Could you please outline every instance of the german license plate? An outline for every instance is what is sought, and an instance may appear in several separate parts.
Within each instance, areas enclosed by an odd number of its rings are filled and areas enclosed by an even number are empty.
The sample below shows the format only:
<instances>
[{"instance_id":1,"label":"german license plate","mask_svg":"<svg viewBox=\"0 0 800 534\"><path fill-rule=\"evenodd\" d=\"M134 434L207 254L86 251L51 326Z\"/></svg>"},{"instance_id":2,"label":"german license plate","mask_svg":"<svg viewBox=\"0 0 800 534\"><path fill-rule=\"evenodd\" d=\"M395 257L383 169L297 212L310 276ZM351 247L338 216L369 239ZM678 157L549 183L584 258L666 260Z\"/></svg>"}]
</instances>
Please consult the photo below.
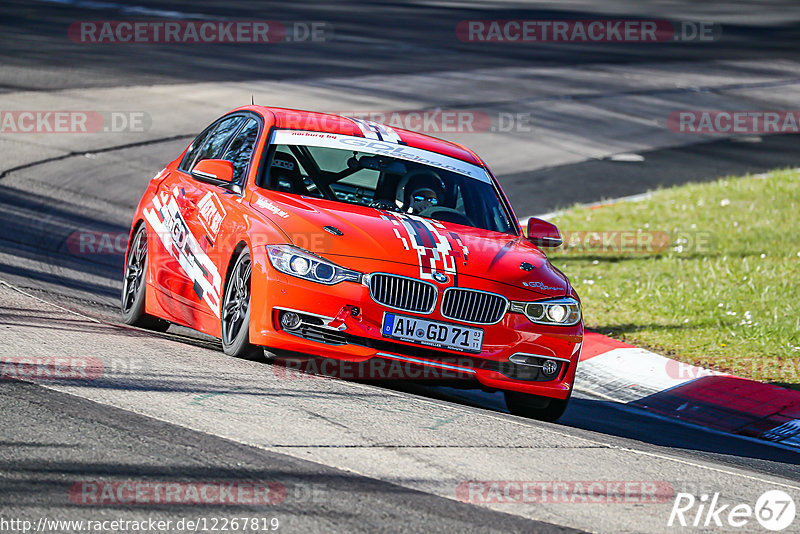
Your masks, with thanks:
<instances>
[{"instance_id":1,"label":"german license plate","mask_svg":"<svg viewBox=\"0 0 800 534\"><path fill-rule=\"evenodd\" d=\"M472 352L477 353L481 352L483 335L484 333L482 329L436 321L433 321L385 312L381 334L385 337L428 346L466 352Z\"/></svg>"}]
</instances>

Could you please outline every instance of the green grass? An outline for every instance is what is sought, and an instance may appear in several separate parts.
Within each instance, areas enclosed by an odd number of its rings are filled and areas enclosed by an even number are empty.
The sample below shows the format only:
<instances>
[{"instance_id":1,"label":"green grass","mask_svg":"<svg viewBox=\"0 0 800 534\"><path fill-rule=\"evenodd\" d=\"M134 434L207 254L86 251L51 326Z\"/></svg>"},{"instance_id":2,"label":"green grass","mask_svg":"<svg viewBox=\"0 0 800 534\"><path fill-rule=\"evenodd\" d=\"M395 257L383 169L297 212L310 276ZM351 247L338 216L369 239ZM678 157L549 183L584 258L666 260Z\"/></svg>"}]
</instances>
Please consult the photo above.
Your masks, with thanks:
<instances>
[{"instance_id":1,"label":"green grass","mask_svg":"<svg viewBox=\"0 0 800 534\"><path fill-rule=\"evenodd\" d=\"M582 298L586 327L681 361L746 377L791 386L800 383L800 173L793 171L776 171L763 176L729 177L711 183L693 184L656 191L648 199L594 208L574 208L553 219L568 239L571 232L586 231L638 231L640 240L655 231L665 246L646 251L615 250L610 252L570 246L550 251L551 261L568 275Z\"/></svg>"}]
</instances>

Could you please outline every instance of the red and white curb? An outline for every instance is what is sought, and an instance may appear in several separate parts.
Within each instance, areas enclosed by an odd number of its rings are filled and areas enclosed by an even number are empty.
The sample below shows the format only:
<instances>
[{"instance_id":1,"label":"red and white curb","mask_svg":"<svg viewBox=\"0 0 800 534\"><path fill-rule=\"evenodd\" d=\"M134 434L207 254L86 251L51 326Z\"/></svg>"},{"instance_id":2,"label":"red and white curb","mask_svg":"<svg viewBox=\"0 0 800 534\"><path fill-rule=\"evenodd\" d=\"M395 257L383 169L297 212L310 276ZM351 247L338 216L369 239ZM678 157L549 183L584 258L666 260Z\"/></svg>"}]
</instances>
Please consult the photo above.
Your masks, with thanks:
<instances>
[{"instance_id":1,"label":"red and white curb","mask_svg":"<svg viewBox=\"0 0 800 534\"><path fill-rule=\"evenodd\" d=\"M586 332L576 379L576 387L608 399L689 423L720 431L769 441L800 450L800 392L713 371L679 362L593 332Z\"/></svg>"},{"instance_id":2,"label":"red and white curb","mask_svg":"<svg viewBox=\"0 0 800 534\"><path fill-rule=\"evenodd\" d=\"M575 386L598 396L664 416L719 431L769 441L800 450L800 391L791 390L682 363L594 332L586 332L576 376ZM596 209L624 202L637 202L650 198L651 192L639 194L582 205L583 208ZM536 216L547 221L569 210L561 210ZM768 179L770 172L753 175L761 179ZM520 224L525 228L528 219L519 219Z\"/></svg>"}]
</instances>

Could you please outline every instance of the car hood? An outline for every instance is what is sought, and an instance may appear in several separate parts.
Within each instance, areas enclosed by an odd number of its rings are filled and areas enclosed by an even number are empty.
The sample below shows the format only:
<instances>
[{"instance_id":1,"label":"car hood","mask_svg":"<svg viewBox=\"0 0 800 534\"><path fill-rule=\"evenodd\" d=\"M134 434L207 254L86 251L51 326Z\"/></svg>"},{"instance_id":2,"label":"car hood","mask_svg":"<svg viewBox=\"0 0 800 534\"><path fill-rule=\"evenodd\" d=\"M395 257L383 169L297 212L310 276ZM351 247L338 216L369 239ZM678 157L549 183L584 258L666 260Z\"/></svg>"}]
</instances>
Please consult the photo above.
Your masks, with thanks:
<instances>
[{"instance_id":1,"label":"car hood","mask_svg":"<svg viewBox=\"0 0 800 534\"><path fill-rule=\"evenodd\" d=\"M544 254L527 240L521 237L403 214L383 211L367 207L277 193L269 196L259 195L252 199L251 206L279 226L287 236L287 241L346 267L363 270L366 263L375 266L378 261L418 267L418 278L433 279L436 272L448 276L448 280L459 285L459 278L474 277L510 286L535 294L536 298L557 297L569 294L569 283L565 276L551 265Z\"/></svg>"}]
</instances>

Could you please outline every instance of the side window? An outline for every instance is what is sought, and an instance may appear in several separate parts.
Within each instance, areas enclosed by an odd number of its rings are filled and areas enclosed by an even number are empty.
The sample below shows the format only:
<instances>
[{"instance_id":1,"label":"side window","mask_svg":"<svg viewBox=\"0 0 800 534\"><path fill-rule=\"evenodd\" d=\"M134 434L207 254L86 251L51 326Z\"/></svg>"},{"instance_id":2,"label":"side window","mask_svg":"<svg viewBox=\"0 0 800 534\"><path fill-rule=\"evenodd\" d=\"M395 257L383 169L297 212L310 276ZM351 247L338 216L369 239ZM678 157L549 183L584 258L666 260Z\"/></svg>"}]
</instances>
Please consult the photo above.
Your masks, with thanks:
<instances>
[{"instance_id":1,"label":"side window","mask_svg":"<svg viewBox=\"0 0 800 534\"><path fill-rule=\"evenodd\" d=\"M193 159L187 164L186 169L191 170L197 162L206 159L216 159L220 157L232 135L236 132L240 125L244 122L245 118L241 116L235 116L222 120L217 126Z\"/></svg>"},{"instance_id":2,"label":"side window","mask_svg":"<svg viewBox=\"0 0 800 534\"><path fill-rule=\"evenodd\" d=\"M188 171L191 167L193 162L197 155L198 151L214 130L214 128L209 128L201 133L192 143L188 149L179 168L184 171Z\"/></svg>"},{"instance_id":3,"label":"side window","mask_svg":"<svg viewBox=\"0 0 800 534\"><path fill-rule=\"evenodd\" d=\"M235 183L239 183L241 178L245 173L249 165L252 156L259 130L259 125L257 121L253 119L248 119L231 143L225 154L220 159L231 161L233 165L233 178Z\"/></svg>"}]
</instances>

